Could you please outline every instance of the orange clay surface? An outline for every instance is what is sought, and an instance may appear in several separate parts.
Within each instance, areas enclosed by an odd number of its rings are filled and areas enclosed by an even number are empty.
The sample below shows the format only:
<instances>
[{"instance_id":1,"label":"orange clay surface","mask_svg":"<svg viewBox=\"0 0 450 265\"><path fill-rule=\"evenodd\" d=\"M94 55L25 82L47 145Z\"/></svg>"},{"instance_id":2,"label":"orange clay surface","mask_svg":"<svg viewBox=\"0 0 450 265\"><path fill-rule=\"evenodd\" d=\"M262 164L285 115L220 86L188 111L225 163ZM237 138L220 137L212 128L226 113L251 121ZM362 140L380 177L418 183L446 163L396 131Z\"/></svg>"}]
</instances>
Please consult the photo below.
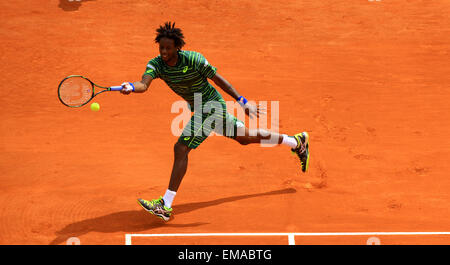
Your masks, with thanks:
<instances>
[{"instance_id":1,"label":"orange clay surface","mask_svg":"<svg viewBox=\"0 0 450 265\"><path fill-rule=\"evenodd\" d=\"M145 0L105 0L73 2L53 0L0 1L0 68L0 244L65 244L69 237L78 237L82 244L125 244L125 234L176 233L361 232L433 232L450 231L450 126L448 120L450 112L450 3L446 0L366 1L306 0L302 1L206 0L149 1ZM263 148L258 145L243 146L225 137L210 137L196 150L190 153L188 170L174 201L174 218L166 223L142 210L136 202L137 198L153 199L163 194L167 187L173 160L173 146L177 139L170 131L172 120L178 115L170 111L173 102L180 99L160 80L154 81L147 93L125 96L113 91L94 98L101 106L100 112L92 112L88 106L78 109L66 108L57 99L57 84L68 74L82 74L101 85L120 85L123 81L139 81L149 59L159 54L154 40L156 27L168 20L174 21L184 32L187 44L184 49L200 51L239 92L251 100L280 101L279 132L290 134L305 131L310 133L310 171L306 174L301 173L296 159L285 146ZM133 238L134 244L287 244L287 237L273 237L148 238ZM450 236L380 236L381 244L449 244ZM365 244L369 236L296 237L296 244ZM232 98L220 90L227 101Z\"/></svg>"}]
</instances>

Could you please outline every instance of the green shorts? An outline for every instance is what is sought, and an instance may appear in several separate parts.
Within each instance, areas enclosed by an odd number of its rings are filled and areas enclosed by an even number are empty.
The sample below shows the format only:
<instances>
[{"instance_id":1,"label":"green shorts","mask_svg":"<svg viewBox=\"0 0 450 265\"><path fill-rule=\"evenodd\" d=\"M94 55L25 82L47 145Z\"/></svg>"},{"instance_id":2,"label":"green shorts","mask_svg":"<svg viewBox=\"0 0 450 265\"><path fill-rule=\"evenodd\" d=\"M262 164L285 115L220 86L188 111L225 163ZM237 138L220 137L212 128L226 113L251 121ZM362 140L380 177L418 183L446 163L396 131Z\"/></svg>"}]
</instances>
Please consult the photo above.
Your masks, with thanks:
<instances>
[{"instance_id":1,"label":"green shorts","mask_svg":"<svg viewBox=\"0 0 450 265\"><path fill-rule=\"evenodd\" d=\"M185 127L181 135L177 141L193 149L197 148L210 134L213 131L226 137L234 139L237 134L237 128L245 126L243 122L239 120L234 116L228 113L226 107L226 102L221 98L216 101L211 101L207 102L202 105L202 111L196 110L192 116L189 122Z\"/></svg>"}]
</instances>

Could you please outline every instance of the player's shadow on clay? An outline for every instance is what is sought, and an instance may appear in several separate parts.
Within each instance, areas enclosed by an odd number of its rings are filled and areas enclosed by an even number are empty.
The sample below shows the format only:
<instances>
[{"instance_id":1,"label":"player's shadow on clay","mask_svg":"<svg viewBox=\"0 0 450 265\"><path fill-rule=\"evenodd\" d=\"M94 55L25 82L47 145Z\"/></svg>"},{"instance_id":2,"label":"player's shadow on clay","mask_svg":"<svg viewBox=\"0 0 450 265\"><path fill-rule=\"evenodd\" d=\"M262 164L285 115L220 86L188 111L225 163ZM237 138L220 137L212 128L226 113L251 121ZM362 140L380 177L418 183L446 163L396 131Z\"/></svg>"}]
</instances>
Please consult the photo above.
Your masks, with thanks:
<instances>
[{"instance_id":1,"label":"player's shadow on clay","mask_svg":"<svg viewBox=\"0 0 450 265\"><path fill-rule=\"evenodd\" d=\"M174 224L170 222L165 222L141 209L133 211L124 211L81 221L70 224L56 232L57 237L49 244L52 245L64 243L71 237L78 237L90 232L110 233L119 232L139 232L164 226L176 229L178 228L195 227L207 224L209 223L200 222L184 224ZM236 196L207 201L182 204L173 206L175 218L176 216L203 208L219 205L225 203L256 197L278 195L292 193L296 193L296 190L292 188L277 190L268 192Z\"/></svg>"},{"instance_id":2,"label":"player's shadow on clay","mask_svg":"<svg viewBox=\"0 0 450 265\"><path fill-rule=\"evenodd\" d=\"M60 0L59 3L58 7L64 10L65 11L74 11L78 10L81 6L83 2L92 1L96 1L94 0Z\"/></svg>"}]
</instances>

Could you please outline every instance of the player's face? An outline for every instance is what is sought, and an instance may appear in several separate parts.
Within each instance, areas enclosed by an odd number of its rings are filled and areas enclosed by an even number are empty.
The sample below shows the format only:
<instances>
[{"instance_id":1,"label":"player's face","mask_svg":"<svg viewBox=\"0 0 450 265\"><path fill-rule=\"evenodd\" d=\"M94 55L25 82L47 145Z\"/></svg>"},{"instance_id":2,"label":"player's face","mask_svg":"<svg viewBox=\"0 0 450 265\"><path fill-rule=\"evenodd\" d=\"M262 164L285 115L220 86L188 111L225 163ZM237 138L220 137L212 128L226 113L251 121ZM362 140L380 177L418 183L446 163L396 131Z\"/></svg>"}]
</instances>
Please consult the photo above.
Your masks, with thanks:
<instances>
[{"instance_id":1,"label":"player's face","mask_svg":"<svg viewBox=\"0 0 450 265\"><path fill-rule=\"evenodd\" d=\"M171 62L177 59L177 47L175 46L175 42L173 39L165 38L161 38L159 42L159 49L161 57L166 63L169 62Z\"/></svg>"}]
</instances>

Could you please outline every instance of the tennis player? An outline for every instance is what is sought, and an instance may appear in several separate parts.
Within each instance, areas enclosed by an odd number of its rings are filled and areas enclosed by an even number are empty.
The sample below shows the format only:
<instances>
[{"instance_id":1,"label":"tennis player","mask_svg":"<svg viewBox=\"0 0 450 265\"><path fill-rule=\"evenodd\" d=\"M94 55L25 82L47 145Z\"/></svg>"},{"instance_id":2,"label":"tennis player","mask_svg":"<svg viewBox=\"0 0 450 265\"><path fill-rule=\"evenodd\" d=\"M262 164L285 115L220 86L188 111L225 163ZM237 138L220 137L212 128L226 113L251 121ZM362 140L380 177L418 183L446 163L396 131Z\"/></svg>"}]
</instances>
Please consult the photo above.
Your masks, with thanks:
<instances>
[{"instance_id":1,"label":"tennis player","mask_svg":"<svg viewBox=\"0 0 450 265\"><path fill-rule=\"evenodd\" d=\"M183 34L181 29L175 27L175 23L167 22L156 30L155 42L159 44L160 55L150 60L142 77L142 81L123 83L121 93L126 95L132 93L142 93L147 91L153 79L160 78L177 94L186 100L193 114L174 147L174 161L169 184L164 196L149 201L138 198L138 203L146 210L166 221L170 219L174 197L186 172L188 163L188 156L191 150L196 149L208 136L213 131L232 139L243 145L272 141L276 144L288 146L299 157L301 170L306 173L309 162L309 137L307 131L292 136L270 132L260 129L249 130L243 122L227 112L225 102L221 95L208 81L209 78L220 88L240 103L249 117L265 114L264 109L247 101L244 97L240 95L232 85L218 73L216 68L209 63L203 55L197 52L181 50L185 43ZM196 110L199 101L194 99L200 95L202 111Z\"/></svg>"}]
</instances>

